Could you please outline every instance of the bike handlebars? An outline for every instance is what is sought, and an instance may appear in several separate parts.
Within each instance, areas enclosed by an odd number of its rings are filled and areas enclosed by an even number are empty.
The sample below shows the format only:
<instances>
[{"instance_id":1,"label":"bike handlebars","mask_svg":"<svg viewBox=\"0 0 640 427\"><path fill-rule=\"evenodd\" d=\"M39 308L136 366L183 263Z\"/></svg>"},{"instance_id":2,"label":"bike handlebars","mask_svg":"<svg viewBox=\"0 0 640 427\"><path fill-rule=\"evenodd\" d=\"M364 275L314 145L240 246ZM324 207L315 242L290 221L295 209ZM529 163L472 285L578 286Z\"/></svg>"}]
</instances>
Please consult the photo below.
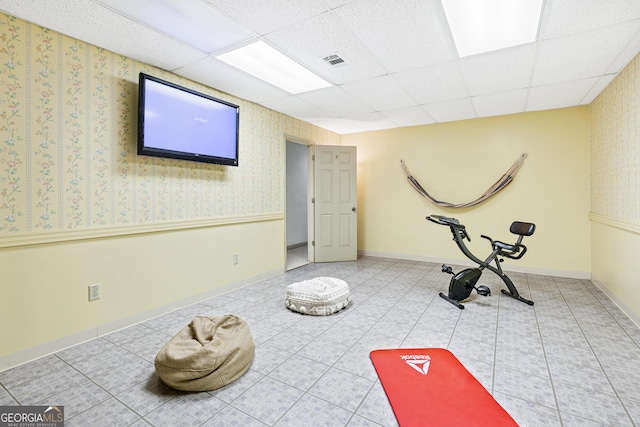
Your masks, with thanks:
<instances>
[{"instance_id":1,"label":"bike handlebars","mask_svg":"<svg viewBox=\"0 0 640 427\"><path fill-rule=\"evenodd\" d=\"M455 218L448 217L440 215L428 215L426 219L437 224L449 226L453 230L459 230L463 238L465 238L469 241L472 241L467 233L465 226L459 223L459 221Z\"/></svg>"},{"instance_id":2,"label":"bike handlebars","mask_svg":"<svg viewBox=\"0 0 640 427\"><path fill-rule=\"evenodd\" d=\"M426 219L432 222L442 225L452 226L452 225L456 226L460 226L459 222L456 218L452 218L439 215L430 215L426 217Z\"/></svg>"}]
</instances>

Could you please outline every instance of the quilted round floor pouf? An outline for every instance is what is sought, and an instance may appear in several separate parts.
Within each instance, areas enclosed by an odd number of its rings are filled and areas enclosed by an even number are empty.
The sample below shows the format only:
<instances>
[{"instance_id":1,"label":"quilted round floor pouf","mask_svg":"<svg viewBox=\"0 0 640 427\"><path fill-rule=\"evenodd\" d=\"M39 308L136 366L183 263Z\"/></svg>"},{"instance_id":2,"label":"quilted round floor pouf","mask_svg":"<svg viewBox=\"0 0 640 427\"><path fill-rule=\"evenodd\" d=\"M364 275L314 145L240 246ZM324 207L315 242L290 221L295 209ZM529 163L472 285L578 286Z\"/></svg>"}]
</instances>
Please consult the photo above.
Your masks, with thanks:
<instances>
[{"instance_id":1,"label":"quilted round floor pouf","mask_svg":"<svg viewBox=\"0 0 640 427\"><path fill-rule=\"evenodd\" d=\"M346 307L350 301L350 294L348 284L344 281L340 279L328 277L318 277L291 284L287 288L285 302L286 307L293 311L310 315L330 315Z\"/></svg>"},{"instance_id":2,"label":"quilted round floor pouf","mask_svg":"<svg viewBox=\"0 0 640 427\"><path fill-rule=\"evenodd\" d=\"M155 366L157 374L164 383L173 388L184 391L209 391L217 389L229 384L245 373L254 359L255 344L248 326L245 321L233 315L222 316L197 316L175 336L169 340L156 356L155 361Z\"/></svg>"}]
</instances>

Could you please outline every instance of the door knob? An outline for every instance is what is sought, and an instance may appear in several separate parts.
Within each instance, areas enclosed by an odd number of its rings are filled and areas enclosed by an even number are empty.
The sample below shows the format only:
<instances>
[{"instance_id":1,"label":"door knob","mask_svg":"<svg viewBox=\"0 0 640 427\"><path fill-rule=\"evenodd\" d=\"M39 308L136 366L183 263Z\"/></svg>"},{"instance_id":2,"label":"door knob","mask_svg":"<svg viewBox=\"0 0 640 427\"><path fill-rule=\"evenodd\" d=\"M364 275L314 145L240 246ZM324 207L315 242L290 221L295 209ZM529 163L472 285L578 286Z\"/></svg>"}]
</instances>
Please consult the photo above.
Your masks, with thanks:
<instances>
[{"instance_id":1,"label":"door knob","mask_svg":"<svg viewBox=\"0 0 640 427\"><path fill-rule=\"evenodd\" d=\"M353 207L352 210L354 212L356 212L356 207Z\"/></svg>"}]
</instances>

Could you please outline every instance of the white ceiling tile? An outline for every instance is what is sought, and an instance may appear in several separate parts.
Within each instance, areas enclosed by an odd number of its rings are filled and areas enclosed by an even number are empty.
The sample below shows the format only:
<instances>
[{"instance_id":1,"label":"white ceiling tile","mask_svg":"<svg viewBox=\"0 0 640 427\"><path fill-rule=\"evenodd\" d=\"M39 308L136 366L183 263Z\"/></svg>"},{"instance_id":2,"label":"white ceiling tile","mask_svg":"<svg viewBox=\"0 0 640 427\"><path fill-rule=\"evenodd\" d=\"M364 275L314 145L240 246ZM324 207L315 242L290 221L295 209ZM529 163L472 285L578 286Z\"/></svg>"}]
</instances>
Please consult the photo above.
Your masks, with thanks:
<instances>
[{"instance_id":1,"label":"white ceiling tile","mask_svg":"<svg viewBox=\"0 0 640 427\"><path fill-rule=\"evenodd\" d=\"M444 63L397 73L392 75L404 89L420 104L429 104L442 101L447 101L465 97L468 95L465 82L464 82L457 63L453 61Z\"/></svg>"},{"instance_id":2,"label":"white ceiling tile","mask_svg":"<svg viewBox=\"0 0 640 427\"><path fill-rule=\"evenodd\" d=\"M374 109L378 111L387 109L391 109L417 105L416 101L406 93L398 83L390 75L386 75L363 81L348 83L341 86L344 90Z\"/></svg>"},{"instance_id":3,"label":"white ceiling tile","mask_svg":"<svg viewBox=\"0 0 640 427\"><path fill-rule=\"evenodd\" d=\"M332 9L334 9L359 0L322 0L326 5Z\"/></svg>"},{"instance_id":4,"label":"white ceiling tile","mask_svg":"<svg viewBox=\"0 0 640 427\"><path fill-rule=\"evenodd\" d=\"M357 122L344 119L340 118L336 118L332 119L329 118L325 119L312 119L308 122L320 127L339 134L347 134L358 133L366 131L366 128L360 127Z\"/></svg>"},{"instance_id":5,"label":"white ceiling tile","mask_svg":"<svg viewBox=\"0 0 640 427\"><path fill-rule=\"evenodd\" d=\"M614 61L611 63L606 71L606 74L615 73L619 72L632 60L633 60L640 50L640 28L634 36L628 43L620 52Z\"/></svg>"},{"instance_id":6,"label":"white ceiling tile","mask_svg":"<svg viewBox=\"0 0 640 427\"><path fill-rule=\"evenodd\" d=\"M539 47L537 63L535 69L532 85L537 86L572 80L578 80L604 74L611 64L616 58L619 52L625 48L640 26L640 20L636 22L628 22L615 27L609 27L541 42Z\"/></svg>"},{"instance_id":7,"label":"white ceiling tile","mask_svg":"<svg viewBox=\"0 0 640 427\"><path fill-rule=\"evenodd\" d=\"M597 82L599 77L576 81L572 81L548 85L533 87L529 90L529 94L526 109L526 111L536 111L540 110L562 108L580 105L581 100L586 96Z\"/></svg>"},{"instance_id":8,"label":"white ceiling tile","mask_svg":"<svg viewBox=\"0 0 640 427\"><path fill-rule=\"evenodd\" d=\"M343 117L345 121L353 123L359 127L369 131L387 129L398 127L395 123L388 119L378 112L368 113L359 114Z\"/></svg>"},{"instance_id":9,"label":"white ceiling tile","mask_svg":"<svg viewBox=\"0 0 640 427\"><path fill-rule=\"evenodd\" d=\"M342 88L338 86L331 87L298 94L297 97L319 107L327 110L331 110L334 115L339 117L349 115L362 113L373 112L373 108L367 105L352 95L348 93Z\"/></svg>"},{"instance_id":10,"label":"white ceiling tile","mask_svg":"<svg viewBox=\"0 0 640 427\"><path fill-rule=\"evenodd\" d=\"M540 39L543 40L600 28L640 18L640 1L634 0L546 0L546 5L540 30Z\"/></svg>"},{"instance_id":11,"label":"white ceiling tile","mask_svg":"<svg viewBox=\"0 0 640 427\"><path fill-rule=\"evenodd\" d=\"M390 110L381 111L380 114L402 127L429 124L436 122L421 105L412 107Z\"/></svg>"},{"instance_id":12,"label":"white ceiling tile","mask_svg":"<svg viewBox=\"0 0 640 427\"><path fill-rule=\"evenodd\" d=\"M91 44L163 69L172 70L184 64L203 58L206 54L194 48L123 16L92 1L80 0L67 0L52 2L26 1L15 1L0 5L4 11L6 6L17 16L43 26Z\"/></svg>"},{"instance_id":13,"label":"white ceiling tile","mask_svg":"<svg viewBox=\"0 0 640 427\"><path fill-rule=\"evenodd\" d=\"M460 63L460 68L467 86L470 96L474 96L525 88L530 85L532 74L532 67L534 63L536 52L536 44L531 43L488 53L461 58Z\"/></svg>"},{"instance_id":14,"label":"white ceiling tile","mask_svg":"<svg viewBox=\"0 0 640 427\"><path fill-rule=\"evenodd\" d=\"M239 70L212 57L208 57L198 61L193 62L174 71L178 74L216 89L246 100L258 103L267 100L282 98L289 95L289 93Z\"/></svg>"},{"instance_id":15,"label":"white ceiling tile","mask_svg":"<svg viewBox=\"0 0 640 427\"><path fill-rule=\"evenodd\" d=\"M335 11L338 15L352 30L386 68L391 73L454 59L457 54L444 20L444 13L439 1L409 0L364 0L353 2Z\"/></svg>"},{"instance_id":16,"label":"white ceiling tile","mask_svg":"<svg viewBox=\"0 0 640 427\"><path fill-rule=\"evenodd\" d=\"M288 26L300 22L329 10L329 7L321 1L302 1L280 0L259 1L251 0L202 0L228 15L239 23L250 29L260 35L265 35L277 30Z\"/></svg>"},{"instance_id":17,"label":"white ceiling tile","mask_svg":"<svg viewBox=\"0 0 640 427\"><path fill-rule=\"evenodd\" d=\"M480 96L472 97L472 102L479 117L486 117L518 113L524 111L527 101L528 89L521 89L513 91L498 93L494 93Z\"/></svg>"},{"instance_id":18,"label":"white ceiling tile","mask_svg":"<svg viewBox=\"0 0 640 427\"><path fill-rule=\"evenodd\" d=\"M594 101L597 97L615 78L617 74L611 74L600 77L597 81L589 91L583 98L580 103L584 105L589 104Z\"/></svg>"},{"instance_id":19,"label":"white ceiling tile","mask_svg":"<svg viewBox=\"0 0 640 427\"><path fill-rule=\"evenodd\" d=\"M366 47L332 11L309 19L303 23L291 26L271 34L265 38L274 46L329 81L335 84L341 84L351 81L361 80L384 74L387 72ZM324 61L324 57L337 53L346 62L337 66L332 66Z\"/></svg>"},{"instance_id":20,"label":"white ceiling tile","mask_svg":"<svg viewBox=\"0 0 640 427\"><path fill-rule=\"evenodd\" d=\"M468 97L461 99L425 105L423 107L428 113L432 117L438 122L445 122L463 120L477 118L477 114L471 101Z\"/></svg>"},{"instance_id":21,"label":"white ceiling tile","mask_svg":"<svg viewBox=\"0 0 640 427\"><path fill-rule=\"evenodd\" d=\"M151 28L156 28L162 33L181 41L207 53L211 53L226 49L230 46L244 43L255 38L255 33L248 31L209 5L199 0L180 0L180 8L173 7L172 0L137 0L133 2L129 0L91 0L143 24Z\"/></svg>"},{"instance_id":22,"label":"white ceiling tile","mask_svg":"<svg viewBox=\"0 0 640 427\"><path fill-rule=\"evenodd\" d=\"M298 98L294 94L286 97L268 101L261 102L263 106L290 116L304 120L310 119L329 118L333 118L334 116L316 106L310 104Z\"/></svg>"}]
</instances>

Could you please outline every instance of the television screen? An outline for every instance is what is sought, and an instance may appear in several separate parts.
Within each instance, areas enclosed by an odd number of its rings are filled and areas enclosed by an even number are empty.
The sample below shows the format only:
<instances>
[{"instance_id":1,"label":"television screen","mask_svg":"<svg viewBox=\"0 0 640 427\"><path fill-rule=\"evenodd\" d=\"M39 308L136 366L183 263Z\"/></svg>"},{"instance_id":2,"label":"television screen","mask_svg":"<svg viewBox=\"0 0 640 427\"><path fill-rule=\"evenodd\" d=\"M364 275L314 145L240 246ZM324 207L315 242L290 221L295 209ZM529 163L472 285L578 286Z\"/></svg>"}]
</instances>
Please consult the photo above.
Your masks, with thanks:
<instances>
[{"instance_id":1,"label":"television screen","mask_svg":"<svg viewBox=\"0 0 640 427\"><path fill-rule=\"evenodd\" d=\"M238 166L238 148L239 106L140 72L139 79L138 135L138 154L152 156L188 160L234 166Z\"/></svg>"}]
</instances>

